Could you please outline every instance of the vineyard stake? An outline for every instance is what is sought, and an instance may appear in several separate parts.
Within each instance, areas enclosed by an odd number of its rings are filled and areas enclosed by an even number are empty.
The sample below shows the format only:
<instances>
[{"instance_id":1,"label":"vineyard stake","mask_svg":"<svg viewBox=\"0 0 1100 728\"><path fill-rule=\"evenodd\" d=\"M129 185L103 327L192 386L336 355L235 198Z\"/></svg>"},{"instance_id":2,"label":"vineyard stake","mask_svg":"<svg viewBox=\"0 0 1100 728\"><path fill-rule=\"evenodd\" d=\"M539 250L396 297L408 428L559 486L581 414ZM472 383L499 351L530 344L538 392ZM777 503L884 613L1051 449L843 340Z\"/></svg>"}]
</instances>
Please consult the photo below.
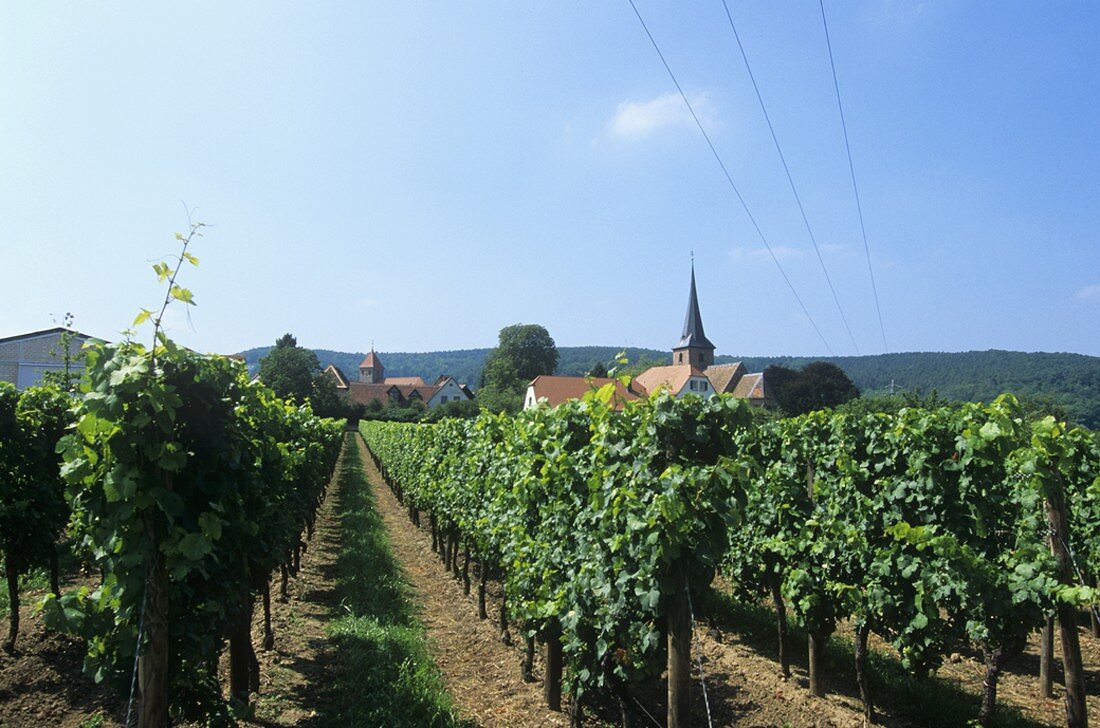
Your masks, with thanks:
<instances>
[{"instance_id":1,"label":"vineyard stake","mask_svg":"<svg viewBox=\"0 0 1100 728\"><path fill-rule=\"evenodd\" d=\"M140 709L138 717L138 728L166 728L168 716L168 681L169 637L167 593L168 585L168 575L159 551L160 537L154 518L151 514L146 516L146 527L152 538L154 546L152 562L146 565L146 600L143 607L143 620L149 636L147 644L139 659L139 675ZM173 483L172 473L164 472L163 477L165 489L171 491Z\"/></svg>"},{"instance_id":2,"label":"vineyard stake","mask_svg":"<svg viewBox=\"0 0 1100 728\"><path fill-rule=\"evenodd\" d=\"M683 582L684 588L675 590L669 602L667 617L667 638L668 652L667 665L668 695L667 724L668 728L689 728L691 724L690 717L691 630L691 615L686 592L687 586L685 573L682 566L678 565L674 569L672 583Z\"/></svg>"},{"instance_id":3,"label":"vineyard stake","mask_svg":"<svg viewBox=\"0 0 1100 728\"><path fill-rule=\"evenodd\" d=\"M545 643L546 652L545 657L546 662L544 680L544 698L550 710L561 711L562 648L560 623L552 619L546 630Z\"/></svg>"},{"instance_id":4,"label":"vineyard stake","mask_svg":"<svg viewBox=\"0 0 1100 728\"><path fill-rule=\"evenodd\" d=\"M1069 728L1087 728L1086 693L1077 627L1076 607L1060 601L1056 607L1061 639L1063 665L1065 676L1067 724ZM1051 549L1056 561L1059 581L1064 584L1075 583L1071 570L1068 551L1064 539L1069 535L1068 520L1061 480L1057 476L1046 482L1046 515L1051 533Z\"/></svg>"},{"instance_id":5,"label":"vineyard stake","mask_svg":"<svg viewBox=\"0 0 1100 728\"><path fill-rule=\"evenodd\" d=\"M1053 684L1054 680L1053 673L1054 631L1054 616L1048 614L1041 633L1040 650L1040 673L1039 677L1040 687L1040 698L1049 699L1053 697Z\"/></svg>"},{"instance_id":6,"label":"vineyard stake","mask_svg":"<svg viewBox=\"0 0 1100 728\"><path fill-rule=\"evenodd\" d=\"M778 654L783 679L789 680L791 676L788 648L788 624L785 605L780 588L780 577L776 574L769 576L769 583L777 618L778 641L779 639Z\"/></svg>"}]
</instances>

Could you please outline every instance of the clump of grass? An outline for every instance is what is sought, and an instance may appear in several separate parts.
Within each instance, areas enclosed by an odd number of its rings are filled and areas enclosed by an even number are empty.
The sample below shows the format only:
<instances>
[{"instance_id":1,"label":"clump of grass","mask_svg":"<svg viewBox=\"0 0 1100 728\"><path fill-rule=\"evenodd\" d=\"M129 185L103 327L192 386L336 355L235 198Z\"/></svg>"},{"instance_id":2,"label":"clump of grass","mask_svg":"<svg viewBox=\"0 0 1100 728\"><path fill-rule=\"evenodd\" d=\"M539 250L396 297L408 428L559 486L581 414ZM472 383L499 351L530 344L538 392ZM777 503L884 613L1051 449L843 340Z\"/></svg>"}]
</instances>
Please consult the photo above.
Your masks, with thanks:
<instances>
[{"instance_id":1,"label":"clump of grass","mask_svg":"<svg viewBox=\"0 0 1100 728\"><path fill-rule=\"evenodd\" d=\"M427 650L424 632L399 566L391 552L385 529L369 489L353 435L347 441L338 490L341 522L341 548L337 563L337 590L340 600L334 620L327 625L327 634L334 647L337 663L333 676L331 708L317 722L324 726L466 726L457 716L438 669Z\"/></svg>"}]
</instances>

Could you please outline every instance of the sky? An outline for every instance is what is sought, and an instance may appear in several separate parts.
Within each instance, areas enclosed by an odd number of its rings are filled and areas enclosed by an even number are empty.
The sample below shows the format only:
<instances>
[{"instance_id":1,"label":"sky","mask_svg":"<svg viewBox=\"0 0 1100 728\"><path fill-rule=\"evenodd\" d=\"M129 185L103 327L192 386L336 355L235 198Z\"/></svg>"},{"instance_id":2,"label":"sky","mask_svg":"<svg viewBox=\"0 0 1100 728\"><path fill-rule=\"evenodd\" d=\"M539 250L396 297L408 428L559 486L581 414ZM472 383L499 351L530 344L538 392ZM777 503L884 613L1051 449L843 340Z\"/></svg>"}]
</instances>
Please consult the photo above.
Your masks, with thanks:
<instances>
[{"instance_id":1,"label":"sky","mask_svg":"<svg viewBox=\"0 0 1100 728\"><path fill-rule=\"evenodd\" d=\"M193 220L208 225L191 249L201 263L181 273L198 306L171 306L165 320L174 339L199 350L226 353L266 344L291 331L304 346L351 351L423 351L493 346L500 327L516 323L542 323L559 344L670 348L680 338L693 252L705 330L720 354L764 356L998 349L1100 353L1100 6L1085 3L825 1L826 11L885 332L880 332L818 2L729 2L729 7L852 336L847 334L781 164L720 1L636 0L637 6L810 317L803 312L727 182L627 0L603 2L141 3L29 3L0 0L0 337L51 327L68 310L78 331L111 339L164 297L150 266L178 250L173 235Z\"/></svg>"}]
</instances>

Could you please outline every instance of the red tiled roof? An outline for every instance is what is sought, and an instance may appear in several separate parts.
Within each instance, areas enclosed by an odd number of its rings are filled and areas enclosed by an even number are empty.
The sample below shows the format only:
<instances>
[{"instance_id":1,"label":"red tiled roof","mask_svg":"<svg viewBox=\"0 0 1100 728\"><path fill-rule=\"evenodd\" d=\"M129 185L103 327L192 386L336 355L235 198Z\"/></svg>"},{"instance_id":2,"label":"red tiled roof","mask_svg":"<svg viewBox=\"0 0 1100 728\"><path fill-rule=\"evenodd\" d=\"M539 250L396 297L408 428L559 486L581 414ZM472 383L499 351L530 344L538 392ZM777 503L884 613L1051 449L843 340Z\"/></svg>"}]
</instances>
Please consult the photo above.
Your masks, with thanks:
<instances>
[{"instance_id":1,"label":"red tiled roof","mask_svg":"<svg viewBox=\"0 0 1100 728\"><path fill-rule=\"evenodd\" d=\"M653 367L640 374L635 378L635 382L647 393L652 393L659 388L664 387L674 394L678 394L687 383L692 376L706 377L705 372L692 365L683 364Z\"/></svg>"},{"instance_id":2,"label":"red tiled roof","mask_svg":"<svg viewBox=\"0 0 1100 728\"><path fill-rule=\"evenodd\" d=\"M743 398L756 401L762 401L767 398L763 372L743 375L731 393L735 397Z\"/></svg>"},{"instance_id":3,"label":"red tiled roof","mask_svg":"<svg viewBox=\"0 0 1100 728\"><path fill-rule=\"evenodd\" d=\"M409 377L385 377L382 383L400 386L413 386L424 387L429 386L420 376L411 376Z\"/></svg>"},{"instance_id":4,"label":"red tiled roof","mask_svg":"<svg viewBox=\"0 0 1100 728\"><path fill-rule=\"evenodd\" d=\"M380 364L380 359L372 349L367 355L360 365L360 368L375 367Z\"/></svg>"},{"instance_id":5,"label":"red tiled roof","mask_svg":"<svg viewBox=\"0 0 1100 728\"><path fill-rule=\"evenodd\" d=\"M731 392L741 379L747 372L746 368L740 361L731 364L713 365L705 369L705 374L710 381L715 391L719 393Z\"/></svg>"},{"instance_id":6,"label":"red tiled roof","mask_svg":"<svg viewBox=\"0 0 1100 728\"><path fill-rule=\"evenodd\" d=\"M612 402L618 409L627 401L638 399L639 395L626 387L617 380L609 378L602 378L567 376L540 375L533 380L530 385L534 390L535 401L545 399L550 406L557 406L571 399L581 399L587 392L598 389L609 383L615 383L615 397Z\"/></svg>"},{"instance_id":7,"label":"red tiled roof","mask_svg":"<svg viewBox=\"0 0 1100 728\"><path fill-rule=\"evenodd\" d=\"M440 387L425 384L419 385L400 385L388 380L383 383L349 382L346 390L348 398L354 403L368 404L376 400L384 404L390 402L391 392L396 394L399 402L404 403L418 396L425 404L439 392Z\"/></svg>"}]
</instances>

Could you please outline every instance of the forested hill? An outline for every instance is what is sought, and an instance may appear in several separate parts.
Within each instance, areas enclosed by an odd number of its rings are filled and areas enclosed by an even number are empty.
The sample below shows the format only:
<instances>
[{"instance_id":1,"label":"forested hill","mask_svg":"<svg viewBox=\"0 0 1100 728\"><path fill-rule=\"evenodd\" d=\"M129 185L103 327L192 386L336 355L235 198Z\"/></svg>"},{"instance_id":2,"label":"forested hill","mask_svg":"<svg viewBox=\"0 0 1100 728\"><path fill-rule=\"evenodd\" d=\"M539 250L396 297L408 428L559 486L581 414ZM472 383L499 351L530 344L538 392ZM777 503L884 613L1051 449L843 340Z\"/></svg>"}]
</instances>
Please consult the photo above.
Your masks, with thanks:
<instances>
[{"instance_id":1,"label":"forested hill","mask_svg":"<svg viewBox=\"0 0 1100 728\"><path fill-rule=\"evenodd\" d=\"M934 390L948 399L986 401L1005 391L1024 395L1048 397L1065 408L1077 421L1092 428L1100 428L1100 357L1063 353L1031 353L991 350L955 353L903 353L866 356L834 357L746 357L741 359L750 371L759 371L773 364L797 368L811 361L830 361L841 367L864 393L885 392L893 382L899 391L914 390L927 394ZM429 382L443 372L476 387L488 348L417 353L379 352L388 376L420 376ZM612 362L620 347L559 347L559 374L583 374L597 361ZM357 376L358 366L366 354L316 350L322 366L334 363L350 377ZM630 348L626 352L632 362L644 357L658 363L669 363L669 351ZM241 352L253 371L269 346ZM718 362L736 361L736 357L719 355Z\"/></svg>"}]
</instances>

